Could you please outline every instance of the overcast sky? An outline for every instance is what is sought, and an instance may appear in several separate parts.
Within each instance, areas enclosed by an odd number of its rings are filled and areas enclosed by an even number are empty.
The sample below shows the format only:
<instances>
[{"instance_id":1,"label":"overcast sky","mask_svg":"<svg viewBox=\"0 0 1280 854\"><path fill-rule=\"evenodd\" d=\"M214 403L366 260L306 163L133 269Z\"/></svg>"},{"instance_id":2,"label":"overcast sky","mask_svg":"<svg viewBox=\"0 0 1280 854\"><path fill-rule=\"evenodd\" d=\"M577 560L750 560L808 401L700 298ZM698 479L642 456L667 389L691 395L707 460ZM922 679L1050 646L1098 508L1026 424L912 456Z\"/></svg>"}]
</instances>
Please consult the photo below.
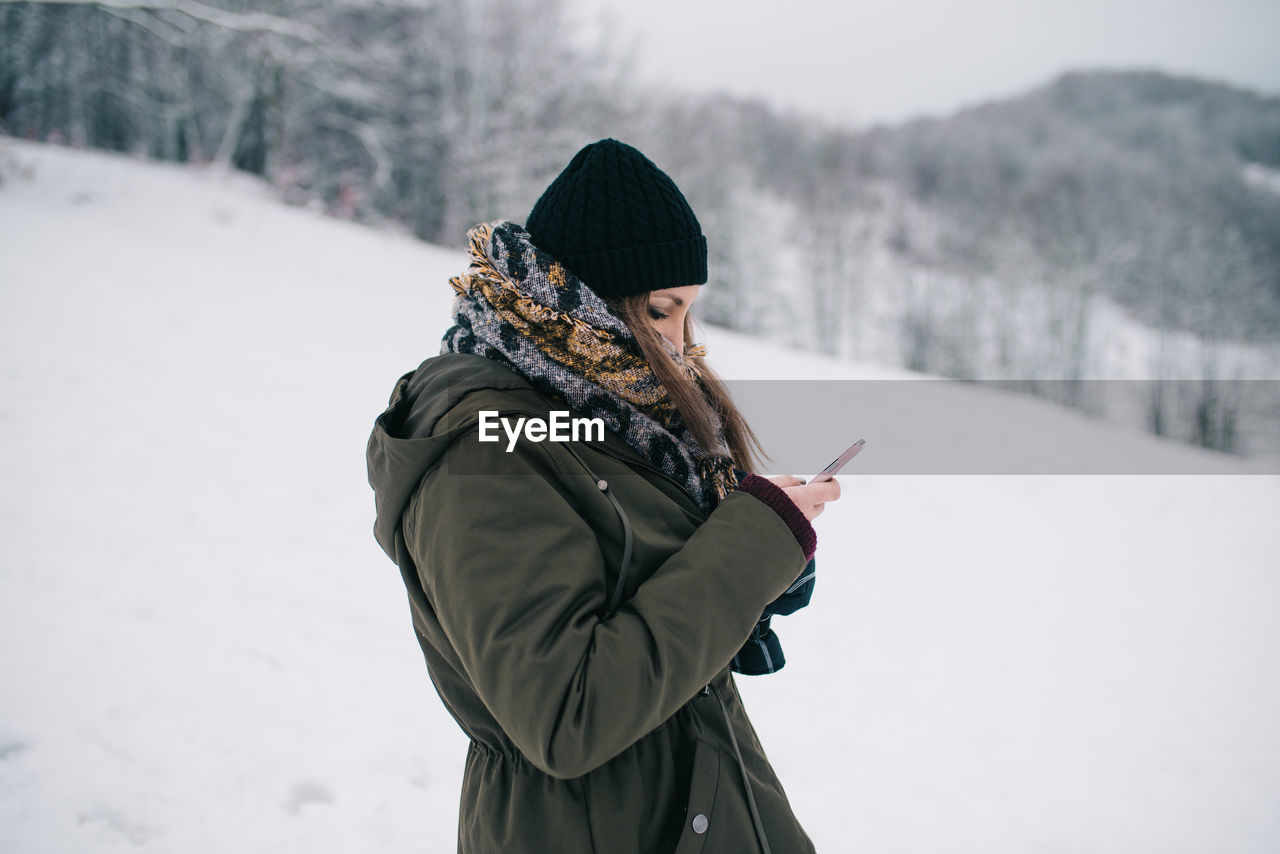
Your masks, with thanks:
<instances>
[{"instance_id":1,"label":"overcast sky","mask_svg":"<svg viewBox=\"0 0 1280 854\"><path fill-rule=\"evenodd\" d=\"M1280 0L1164 0L1020 0L895 0L874 4L834 0L568 0L584 12L579 20L595 22L602 13L610 15L622 32L637 37L640 76L695 90L726 89L738 95L761 95L775 104L819 111L830 118L860 123L892 122L919 115L942 115L969 105L1022 92L1067 70L1086 68L1152 68L1233 83L1273 94L1280 93Z\"/></svg>"}]
</instances>

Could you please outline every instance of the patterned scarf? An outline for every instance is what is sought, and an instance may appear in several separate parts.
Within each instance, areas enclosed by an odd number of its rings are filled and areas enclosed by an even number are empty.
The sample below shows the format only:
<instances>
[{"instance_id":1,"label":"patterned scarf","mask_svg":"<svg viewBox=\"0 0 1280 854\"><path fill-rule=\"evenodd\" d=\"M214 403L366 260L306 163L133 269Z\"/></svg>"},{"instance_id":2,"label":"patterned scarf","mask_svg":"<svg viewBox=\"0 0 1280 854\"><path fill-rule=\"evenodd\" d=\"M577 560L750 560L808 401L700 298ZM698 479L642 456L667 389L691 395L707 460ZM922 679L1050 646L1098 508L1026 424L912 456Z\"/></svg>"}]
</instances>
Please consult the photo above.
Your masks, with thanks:
<instances>
[{"instance_id":1,"label":"patterned scarf","mask_svg":"<svg viewBox=\"0 0 1280 854\"><path fill-rule=\"evenodd\" d=\"M717 448L706 450L699 445L651 368L632 332L607 306L606 302L552 257L531 244L528 232L514 222L502 220L475 226L468 232L470 263L467 272L449 279L455 293L454 324L443 336L440 353L475 353L500 362L528 379L538 391L563 402L586 417L598 417L640 455L679 484L708 512L739 483L721 425L716 423ZM688 346L682 354L660 335L668 355L700 389L704 388L697 358L706 354L705 345Z\"/></svg>"}]
</instances>

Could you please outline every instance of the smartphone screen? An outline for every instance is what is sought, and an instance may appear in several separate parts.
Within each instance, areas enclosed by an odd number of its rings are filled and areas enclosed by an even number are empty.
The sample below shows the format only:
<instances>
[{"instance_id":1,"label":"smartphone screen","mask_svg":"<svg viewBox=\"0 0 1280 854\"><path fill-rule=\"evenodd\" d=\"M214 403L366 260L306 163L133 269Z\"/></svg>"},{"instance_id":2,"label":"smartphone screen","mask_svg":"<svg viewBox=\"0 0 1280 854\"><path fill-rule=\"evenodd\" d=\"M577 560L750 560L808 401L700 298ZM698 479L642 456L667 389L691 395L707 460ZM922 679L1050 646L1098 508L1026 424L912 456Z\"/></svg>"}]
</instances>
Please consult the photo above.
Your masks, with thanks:
<instances>
[{"instance_id":1,"label":"smartphone screen","mask_svg":"<svg viewBox=\"0 0 1280 854\"><path fill-rule=\"evenodd\" d=\"M844 466L848 462L861 451L865 443L865 439L859 439L810 481L812 483L828 480L841 470Z\"/></svg>"}]
</instances>

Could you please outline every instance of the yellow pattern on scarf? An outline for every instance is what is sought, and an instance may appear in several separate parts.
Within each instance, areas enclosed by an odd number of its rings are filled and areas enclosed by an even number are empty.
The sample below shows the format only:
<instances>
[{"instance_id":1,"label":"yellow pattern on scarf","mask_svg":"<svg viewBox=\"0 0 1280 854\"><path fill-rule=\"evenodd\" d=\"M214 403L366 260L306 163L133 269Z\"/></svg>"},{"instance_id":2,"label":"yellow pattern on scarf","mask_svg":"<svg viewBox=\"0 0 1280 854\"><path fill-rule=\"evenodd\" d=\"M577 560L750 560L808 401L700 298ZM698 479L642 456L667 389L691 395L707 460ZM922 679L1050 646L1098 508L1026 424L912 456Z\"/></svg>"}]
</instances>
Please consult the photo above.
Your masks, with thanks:
<instances>
[{"instance_id":1,"label":"yellow pattern on scarf","mask_svg":"<svg viewBox=\"0 0 1280 854\"><path fill-rule=\"evenodd\" d=\"M486 223L471 229L469 251L471 262L467 272L449 279L456 295L475 291L494 308L500 318L529 339L550 358L593 383L613 392L665 426L670 426L676 410L641 351L623 345L615 333L594 327L583 320L534 301L521 291L518 283L504 275L490 255L492 225ZM691 356L706 356L706 346L699 344L687 348L684 358L672 356L691 378L696 380L700 374ZM565 288L567 272L559 262L554 262L547 274L555 288Z\"/></svg>"}]
</instances>

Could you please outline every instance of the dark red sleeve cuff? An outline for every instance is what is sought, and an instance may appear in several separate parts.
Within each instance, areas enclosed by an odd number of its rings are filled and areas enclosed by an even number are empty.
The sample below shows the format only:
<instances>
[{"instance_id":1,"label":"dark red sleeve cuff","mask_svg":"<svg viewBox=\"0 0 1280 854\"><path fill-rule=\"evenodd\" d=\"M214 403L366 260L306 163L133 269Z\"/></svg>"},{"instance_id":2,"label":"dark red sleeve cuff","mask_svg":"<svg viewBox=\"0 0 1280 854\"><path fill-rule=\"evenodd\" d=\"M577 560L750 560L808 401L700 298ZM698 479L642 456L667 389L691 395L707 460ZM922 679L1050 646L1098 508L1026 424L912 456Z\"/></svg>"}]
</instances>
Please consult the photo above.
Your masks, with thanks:
<instances>
[{"instance_id":1,"label":"dark red sleeve cuff","mask_svg":"<svg viewBox=\"0 0 1280 854\"><path fill-rule=\"evenodd\" d=\"M740 479L738 489L754 496L769 506L787 523L803 552L806 562L813 558L816 548L816 533L809 521L782 489L771 481L753 473L749 473Z\"/></svg>"}]
</instances>

